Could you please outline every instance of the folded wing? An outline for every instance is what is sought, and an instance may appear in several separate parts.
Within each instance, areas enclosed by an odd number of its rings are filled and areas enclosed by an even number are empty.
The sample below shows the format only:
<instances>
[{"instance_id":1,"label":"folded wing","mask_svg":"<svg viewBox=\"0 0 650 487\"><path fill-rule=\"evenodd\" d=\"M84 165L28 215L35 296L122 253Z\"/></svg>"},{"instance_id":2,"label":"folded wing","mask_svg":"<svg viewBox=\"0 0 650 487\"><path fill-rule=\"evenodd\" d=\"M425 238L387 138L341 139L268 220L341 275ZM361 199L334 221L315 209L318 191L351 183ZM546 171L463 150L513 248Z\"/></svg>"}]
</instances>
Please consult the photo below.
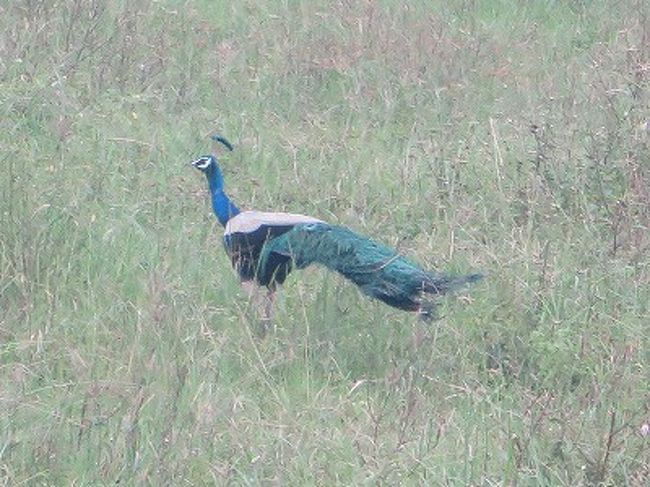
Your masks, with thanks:
<instances>
[{"instance_id":1,"label":"folded wing","mask_svg":"<svg viewBox=\"0 0 650 487\"><path fill-rule=\"evenodd\" d=\"M443 294L470 282L480 279L483 275L477 274L462 276L435 273L424 270L417 264L388 247L343 227L319 223L296 224L292 229L268 242L262 250L260 257L260 268L264 268L269 261L283 257L288 257L296 268L303 268L313 264L319 264L339 273L357 285L366 294L399 309L410 310L422 310L422 293Z\"/></svg>"}]
</instances>

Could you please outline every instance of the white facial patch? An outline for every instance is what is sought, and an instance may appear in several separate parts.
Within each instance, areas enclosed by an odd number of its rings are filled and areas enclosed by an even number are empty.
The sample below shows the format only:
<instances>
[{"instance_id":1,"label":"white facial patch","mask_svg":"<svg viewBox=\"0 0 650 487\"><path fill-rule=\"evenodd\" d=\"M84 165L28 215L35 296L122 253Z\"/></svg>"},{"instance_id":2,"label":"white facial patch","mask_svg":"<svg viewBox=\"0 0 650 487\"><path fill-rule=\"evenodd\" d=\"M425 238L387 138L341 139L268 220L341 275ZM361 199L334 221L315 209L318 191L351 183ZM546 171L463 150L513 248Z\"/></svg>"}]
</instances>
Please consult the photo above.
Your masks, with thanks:
<instances>
[{"instance_id":1,"label":"white facial patch","mask_svg":"<svg viewBox=\"0 0 650 487\"><path fill-rule=\"evenodd\" d=\"M210 164L212 159L208 158L202 158L196 161L195 160L194 166L199 169L202 170L206 169Z\"/></svg>"}]
</instances>

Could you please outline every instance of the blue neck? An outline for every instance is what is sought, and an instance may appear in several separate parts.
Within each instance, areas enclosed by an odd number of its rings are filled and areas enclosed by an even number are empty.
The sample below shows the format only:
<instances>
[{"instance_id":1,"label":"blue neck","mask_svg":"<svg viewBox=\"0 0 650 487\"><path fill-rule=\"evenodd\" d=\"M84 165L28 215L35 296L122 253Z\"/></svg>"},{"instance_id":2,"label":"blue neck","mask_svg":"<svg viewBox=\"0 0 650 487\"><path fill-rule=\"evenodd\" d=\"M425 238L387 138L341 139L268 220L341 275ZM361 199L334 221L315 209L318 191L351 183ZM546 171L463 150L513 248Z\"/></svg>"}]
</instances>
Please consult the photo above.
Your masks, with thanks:
<instances>
[{"instance_id":1,"label":"blue neck","mask_svg":"<svg viewBox=\"0 0 650 487\"><path fill-rule=\"evenodd\" d=\"M224 186L223 177L220 170L218 168L206 174L208 179L212 200L213 209L221 225L225 226L229 219L241 212L234 203L233 203L224 191Z\"/></svg>"}]
</instances>

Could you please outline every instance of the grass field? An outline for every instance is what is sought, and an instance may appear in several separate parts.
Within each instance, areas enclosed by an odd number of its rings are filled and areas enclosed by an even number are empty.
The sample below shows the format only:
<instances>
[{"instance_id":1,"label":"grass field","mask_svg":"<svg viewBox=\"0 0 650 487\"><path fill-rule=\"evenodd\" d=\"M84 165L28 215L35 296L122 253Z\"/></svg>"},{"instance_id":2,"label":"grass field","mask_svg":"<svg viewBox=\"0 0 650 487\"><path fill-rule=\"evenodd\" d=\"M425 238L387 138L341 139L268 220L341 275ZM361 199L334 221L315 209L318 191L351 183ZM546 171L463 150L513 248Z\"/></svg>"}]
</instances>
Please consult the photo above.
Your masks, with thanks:
<instances>
[{"instance_id":1,"label":"grass field","mask_svg":"<svg viewBox=\"0 0 650 487\"><path fill-rule=\"evenodd\" d=\"M453 0L449 2L334 2L110 1L70 0L58 2L23 0L0 5L0 485L477 485L649 485L650 465L650 387L650 5L645 1L553 1ZM203 177L187 162L217 149L208 136L222 132L237 148L221 158L230 195L244 208L294 211L348 226L398 248L431 269L488 272L486 281L442 302L440 320L428 325L361 295L354 286L317 268L292 274L279 298L274 329L263 339L257 336L255 316L221 247L221 230L211 212Z\"/></svg>"}]
</instances>

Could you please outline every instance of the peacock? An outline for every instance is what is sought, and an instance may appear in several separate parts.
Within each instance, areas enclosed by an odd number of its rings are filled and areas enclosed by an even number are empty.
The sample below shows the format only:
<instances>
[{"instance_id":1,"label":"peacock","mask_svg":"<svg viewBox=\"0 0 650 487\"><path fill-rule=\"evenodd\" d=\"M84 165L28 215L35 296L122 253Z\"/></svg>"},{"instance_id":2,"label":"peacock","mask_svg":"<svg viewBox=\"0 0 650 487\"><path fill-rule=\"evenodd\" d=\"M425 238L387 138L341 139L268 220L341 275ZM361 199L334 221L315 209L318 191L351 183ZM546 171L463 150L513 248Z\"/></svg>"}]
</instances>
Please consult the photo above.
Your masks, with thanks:
<instances>
[{"instance_id":1,"label":"peacock","mask_svg":"<svg viewBox=\"0 0 650 487\"><path fill-rule=\"evenodd\" d=\"M243 284L250 290L253 283L268 288L266 317L269 317L277 286L282 284L293 269L302 269L312 264L319 264L340 274L358 286L363 293L398 309L415 312L426 321L434 316L435 302L426 299L426 295L441 295L482 278L483 274L453 275L427 271L413 261L401 255L395 250L342 226L329 224L320 219L300 214L276 212L241 211L224 192L224 178L216 156L207 154L190 163L206 175L210 192L213 210L220 224L225 228L223 239L225 249ZM220 135L211 137L232 151L233 145Z\"/></svg>"}]
</instances>

